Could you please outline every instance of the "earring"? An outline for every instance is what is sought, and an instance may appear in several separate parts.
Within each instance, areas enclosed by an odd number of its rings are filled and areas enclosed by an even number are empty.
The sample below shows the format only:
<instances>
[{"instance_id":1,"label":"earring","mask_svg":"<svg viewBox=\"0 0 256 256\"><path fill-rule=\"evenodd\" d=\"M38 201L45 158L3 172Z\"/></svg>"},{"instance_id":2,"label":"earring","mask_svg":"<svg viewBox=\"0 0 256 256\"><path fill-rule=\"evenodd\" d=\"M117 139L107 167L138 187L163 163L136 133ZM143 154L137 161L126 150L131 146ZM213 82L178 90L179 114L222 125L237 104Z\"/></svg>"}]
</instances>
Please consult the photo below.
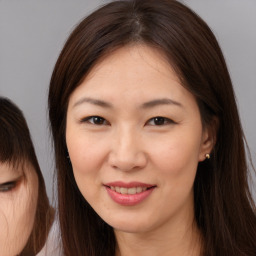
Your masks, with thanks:
<instances>
[{"instance_id":1,"label":"earring","mask_svg":"<svg viewBox=\"0 0 256 256\"><path fill-rule=\"evenodd\" d=\"M210 159L210 154L208 153L206 154L205 155L206 159Z\"/></svg>"}]
</instances>

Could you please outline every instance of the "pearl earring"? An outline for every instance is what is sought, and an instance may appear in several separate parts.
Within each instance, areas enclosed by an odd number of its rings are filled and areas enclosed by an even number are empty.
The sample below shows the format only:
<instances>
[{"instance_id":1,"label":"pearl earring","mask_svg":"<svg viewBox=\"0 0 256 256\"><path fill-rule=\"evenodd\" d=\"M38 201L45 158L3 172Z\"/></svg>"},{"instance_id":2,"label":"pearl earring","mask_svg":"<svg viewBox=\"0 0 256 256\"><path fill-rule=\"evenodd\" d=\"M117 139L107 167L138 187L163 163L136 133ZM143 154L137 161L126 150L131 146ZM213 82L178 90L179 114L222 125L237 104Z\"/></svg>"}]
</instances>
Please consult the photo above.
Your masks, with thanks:
<instances>
[{"instance_id":1,"label":"pearl earring","mask_svg":"<svg viewBox=\"0 0 256 256\"><path fill-rule=\"evenodd\" d=\"M205 155L206 159L210 159L210 154L208 153L206 154Z\"/></svg>"}]
</instances>

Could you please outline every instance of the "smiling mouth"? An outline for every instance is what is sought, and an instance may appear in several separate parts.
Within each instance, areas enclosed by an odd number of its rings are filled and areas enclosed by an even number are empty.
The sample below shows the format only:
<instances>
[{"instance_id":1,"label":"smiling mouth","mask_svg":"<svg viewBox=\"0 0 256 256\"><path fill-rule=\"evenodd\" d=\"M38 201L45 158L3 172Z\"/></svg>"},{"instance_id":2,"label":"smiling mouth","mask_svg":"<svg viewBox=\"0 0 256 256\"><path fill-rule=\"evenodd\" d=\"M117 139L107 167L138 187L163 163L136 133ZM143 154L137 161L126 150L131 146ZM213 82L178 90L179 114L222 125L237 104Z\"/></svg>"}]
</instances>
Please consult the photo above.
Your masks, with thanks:
<instances>
[{"instance_id":1,"label":"smiling mouth","mask_svg":"<svg viewBox=\"0 0 256 256\"><path fill-rule=\"evenodd\" d=\"M132 195L140 193L145 191L151 188L143 187L133 187L129 188L114 186L116 187L112 186L108 187L113 191L114 191L120 194L128 195Z\"/></svg>"},{"instance_id":2,"label":"smiling mouth","mask_svg":"<svg viewBox=\"0 0 256 256\"><path fill-rule=\"evenodd\" d=\"M150 196L150 195L157 186L155 185L148 184L137 182L132 182L128 183L122 182L110 182L112 183L104 184L104 185L109 195L112 199L115 202L123 206L133 206L138 204L145 200L146 198Z\"/></svg>"}]
</instances>

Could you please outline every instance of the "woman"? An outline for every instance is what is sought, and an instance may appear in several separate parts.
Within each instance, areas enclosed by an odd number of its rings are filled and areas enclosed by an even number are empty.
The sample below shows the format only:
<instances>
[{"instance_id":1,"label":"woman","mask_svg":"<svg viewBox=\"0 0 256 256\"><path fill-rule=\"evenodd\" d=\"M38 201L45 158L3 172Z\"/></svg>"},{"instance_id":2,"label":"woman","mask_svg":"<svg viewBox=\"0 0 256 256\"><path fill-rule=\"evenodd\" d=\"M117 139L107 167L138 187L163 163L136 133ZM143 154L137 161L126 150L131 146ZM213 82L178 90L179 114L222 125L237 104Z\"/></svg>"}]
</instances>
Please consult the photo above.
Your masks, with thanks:
<instances>
[{"instance_id":1,"label":"woman","mask_svg":"<svg viewBox=\"0 0 256 256\"><path fill-rule=\"evenodd\" d=\"M59 216L64 255L196 255L240 255L253 256L256 252L256 225L255 206L248 188L247 177L249 170L246 161L244 139L230 77L222 54L214 35L204 21L177 0L135 1L115 1L99 9L83 20L70 35L58 59L52 75L49 93L49 113L55 149L58 184Z\"/></svg>"},{"instance_id":2,"label":"woman","mask_svg":"<svg viewBox=\"0 0 256 256\"><path fill-rule=\"evenodd\" d=\"M47 196L43 177L39 167L28 128L27 124L22 113L19 108L6 98L0 97L0 190L0 223L1 227L0 238L0 251L1 256L11 256L15 255L34 256L43 246L46 240L47 235L53 219L53 211L50 206Z\"/></svg>"}]
</instances>

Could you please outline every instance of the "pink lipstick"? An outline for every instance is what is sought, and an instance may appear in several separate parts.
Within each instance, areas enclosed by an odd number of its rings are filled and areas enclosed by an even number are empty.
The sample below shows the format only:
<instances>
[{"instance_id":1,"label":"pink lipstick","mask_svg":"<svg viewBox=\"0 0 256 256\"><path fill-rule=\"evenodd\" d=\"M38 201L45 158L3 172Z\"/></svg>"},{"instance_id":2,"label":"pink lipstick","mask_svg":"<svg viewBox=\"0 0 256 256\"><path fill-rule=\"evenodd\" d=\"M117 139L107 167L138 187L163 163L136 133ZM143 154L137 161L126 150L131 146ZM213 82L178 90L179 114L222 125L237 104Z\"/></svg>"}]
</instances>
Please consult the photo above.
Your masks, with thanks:
<instances>
[{"instance_id":1,"label":"pink lipstick","mask_svg":"<svg viewBox=\"0 0 256 256\"><path fill-rule=\"evenodd\" d=\"M119 181L115 182L113 182L105 184L104 185L109 195L112 199L112 200L121 205L128 206L132 206L136 205L140 203L148 197L153 191L156 187L156 185L147 184L139 182L133 182L127 183Z\"/></svg>"}]
</instances>

